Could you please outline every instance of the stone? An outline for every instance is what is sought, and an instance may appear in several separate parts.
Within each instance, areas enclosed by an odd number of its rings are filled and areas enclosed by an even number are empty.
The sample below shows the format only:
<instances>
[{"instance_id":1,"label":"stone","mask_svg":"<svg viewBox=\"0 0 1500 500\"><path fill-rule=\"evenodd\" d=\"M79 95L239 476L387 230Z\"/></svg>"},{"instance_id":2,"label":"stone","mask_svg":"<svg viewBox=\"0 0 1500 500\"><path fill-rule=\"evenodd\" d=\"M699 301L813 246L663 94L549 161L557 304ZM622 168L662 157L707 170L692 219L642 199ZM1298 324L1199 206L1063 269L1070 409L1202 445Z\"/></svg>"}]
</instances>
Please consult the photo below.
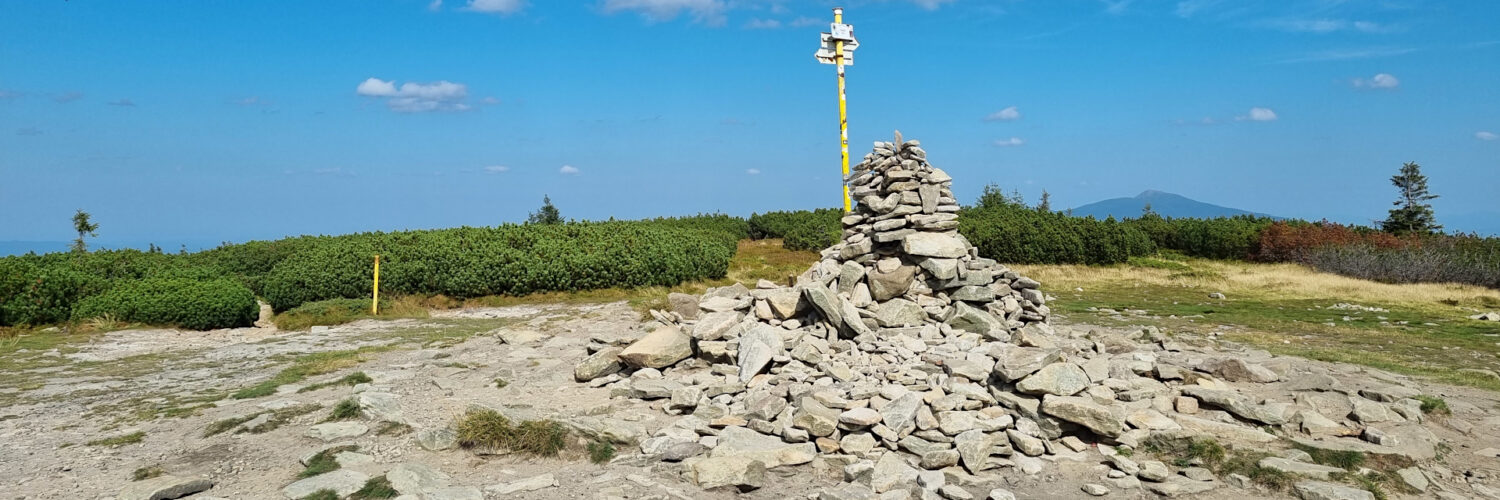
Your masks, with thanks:
<instances>
[{"instance_id":1,"label":"stone","mask_svg":"<svg viewBox=\"0 0 1500 500\"><path fill-rule=\"evenodd\" d=\"M1000 488L991 489L986 500L1017 500L1017 496L1008 490Z\"/></svg>"},{"instance_id":2,"label":"stone","mask_svg":"<svg viewBox=\"0 0 1500 500\"><path fill-rule=\"evenodd\" d=\"M450 486L427 491L423 496L427 500L485 500L485 494L478 487L468 486Z\"/></svg>"},{"instance_id":3,"label":"stone","mask_svg":"<svg viewBox=\"0 0 1500 500\"><path fill-rule=\"evenodd\" d=\"M1294 493L1302 500L1372 500L1376 498L1371 492L1338 484L1315 481L1304 481L1293 484Z\"/></svg>"},{"instance_id":4,"label":"stone","mask_svg":"<svg viewBox=\"0 0 1500 500\"><path fill-rule=\"evenodd\" d=\"M691 467L694 482L701 488L709 489L727 486L733 486L742 491L758 489L765 484L766 464L753 458L742 456L723 456L704 459L694 462Z\"/></svg>"},{"instance_id":5,"label":"stone","mask_svg":"<svg viewBox=\"0 0 1500 500\"><path fill-rule=\"evenodd\" d=\"M1391 385L1366 388L1359 390L1358 394L1369 400L1380 402L1394 402L1403 399L1414 398L1422 393L1418 390L1405 387Z\"/></svg>"},{"instance_id":6,"label":"stone","mask_svg":"<svg viewBox=\"0 0 1500 500\"><path fill-rule=\"evenodd\" d=\"M720 433L718 443L710 452L710 457L738 456L753 459L762 463L765 468L773 468L785 465L797 465L810 462L818 455L814 443L785 443L780 438L763 434L751 429L740 427L726 427Z\"/></svg>"},{"instance_id":7,"label":"stone","mask_svg":"<svg viewBox=\"0 0 1500 500\"><path fill-rule=\"evenodd\" d=\"M1234 415L1247 420L1270 425L1280 425L1286 422L1284 416L1263 405L1255 405L1246 396L1232 391L1212 389L1201 386L1186 386L1181 389L1184 395L1196 398L1202 402L1225 410Z\"/></svg>"},{"instance_id":8,"label":"stone","mask_svg":"<svg viewBox=\"0 0 1500 500\"><path fill-rule=\"evenodd\" d=\"M311 438L318 439L325 442L329 442L361 436L369 431L369 427L365 424L358 422L329 422L315 425L309 428L305 435Z\"/></svg>"},{"instance_id":9,"label":"stone","mask_svg":"<svg viewBox=\"0 0 1500 500\"><path fill-rule=\"evenodd\" d=\"M825 489L818 493L816 500L875 500L879 497L867 486L859 484L845 483L833 488Z\"/></svg>"},{"instance_id":10,"label":"stone","mask_svg":"<svg viewBox=\"0 0 1500 500\"><path fill-rule=\"evenodd\" d=\"M443 487L448 485L449 476L427 465L419 463L402 463L392 468L386 475L393 488L400 492L407 494L417 494Z\"/></svg>"},{"instance_id":11,"label":"stone","mask_svg":"<svg viewBox=\"0 0 1500 500\"><path fill-rule=\"evenodd\" d=\"M956 450L939 450L927 452L922 454L920 464L922 468L930 470L935 470L957 465L960 459L960 453Z\"/></svg>"},{"instance_id":12,"label":"stone","mask_svg":"<svg viewBox=\"0 0 1500 500\"><path fill-rule=\"evenodd\" d=\"M822 284L811 284L803 286L803 296L813 308L835 328L842 328L844 321L842 308L837 295Z\"/></svg>"},{"instance_id":13,"label":"stone","mask_svg":"<svg viewBox=\"0 0 1500 500\"><path fill-rule=\"evenodd\" d=\"M839 423L851 426L866 427L882 422L882 417L878 411L865 407L861 407L848 410L841 413L838 417Z\"/></svg>"},{"instance_id":14,"label":"stone","mask_svg":"<svg viewBox=\"0 0 1500 500\"><path fill-rule=\"evenodd\" d=\"M912 467L900 457L900 453L884 453L877 462L871 477L871 486L876 493L882 493L906 485L914 484L918 478L918 470Z\"/></svg>"},{"instance_id":15,"label":"stone","mask_svg":"<svg viewBox=\"0 0 1500 500\"><path fill-rule=\"evenodd\" d=\"M664 326L647 334L621 351L617 356L621 361L631 366L639 368L654 368L658 369L668 367L693 355L692 337L682 333L680 329L674 326Z\"/></svg>"},{"instance_id":16,"label":"stone","mask_svg":"<svg viewBox=\"0 0 1500 500\"><path fill-rule=\"evenodd\" d=\"M1310 478L1322 480L1329 480L1331 474L1348 472L1341 468L1332 467L1295 461L1279 457L1267 457L1257 462L1260 467L1271 469L1287 473L1302 475Z\"/></svg>"},{"instance_id":17,"label":"stone","mask_svg":"<svg viewBox=\"0 0 1500 500\"><path fill-rule=\"evenodd\" d=\"M958 277L959 260L954 259L928 258L918 261L919 267L926 271L935 278L939 280L950 280Z\"/></svg>"},{"instance_id":18,"label":"stone","mask_svg":"<svg viewBox=\"0 0 1500 500\"><path fill-rule=\"evenodd\" d=\"M1140 469L1136 476L1141 479L1156 482L1166 481L1170 477L1171 473L1164 463L1156 460L1146 460L1139 463Z\"/></svg>"},{"instance_id":19,"label":"stone","mask_svg":"<svg viewBox=\"0 0 1500 500\"><path fill-rule=\"evenodd\" d=\"M965 243L954 235L943 233L920 232L908 236L902 240L902 250L909 255L942 258L957 258L966 256L968 252Z\"/></svg>"},{"instance_id":20,"label":"stone","mask_svg":"<svg viewBox=\"0 0 1500 500\"><path fill-rule=\"evenodd\" d=\"M185 478L169 475L162 475L156 477L128 483L115 497L119 500L170 500L184 497L210 489L214 486L214 482L206 479L198 478Z\"/></svg>"},{"instance_id":21,"label":"stone","mask_svg":"<svg viewBox=\"0 0 1500 500\"><path fill-rule=\"evenodd\" d=\"M1109 494L1110 490L1104 486L1096 484L1084 484L1081 488L1081 490L1090 495L1095 496L1104 496Z\"/></svg>"},{"instance_id":22,"label":"stone","mask_svg":"<svg viewBox=\"0 0 1500 500\"><path fill-rule=\"evenodd\" d=\"M421 448L431 451L441 451L455 448L457 443L457 434L453 429L445 427L419 430L416 434L416 440Z\"/></svg>"},{"instance_id":23,"label":"stone","mask_svg":"<svg viewBox=\"0 0 1500 500\"><path fill-rule=\"evenodd\" d=\"M878 301L885 301L905 294L911 286L917 270L916 266L899 265L895 270L886 272L878 270L867 272L866 281L868 283L872 299Z\"/></svg>"},{"instance_id":24,"label":"stone","mask_svg":"<svg viewBox=\"0 0 1500 500\"><path fill-rule=\"evenodd\" d=\"M986 311L969 305L963 302L959 302L954 305L954 312L945 322L954 328L984 335L993 335L1007 330L1005 324L1001 319Z\"/></svg>"},{"instance_id":25,"label":"stone","mask_svg":"<svg viewBox=\"0 0 1500 500\"><path fill-rule=\"evenodd\" d=\"M697 296L688 294L672 292L668 296L668 302L671 311L679 315L686 320L693 320L699 318L699 300Z\"/></svg>"},{"instance_id":26,"label":"stone","mask_svg":"<svg viewBox=\"0 0 1500 500\"><path fill-rule=\"evenodd\" d=\"M980 430L975 429L961 433L954 437L954 444L959 454L961 464L972 474L977 474L985 468L993 446L993 437Z\"/></svg>"},{"instance_id":27,"label":"stone","mask_svg":"<svg viewBox=\"0 0 1500 500\"><path fill-rule=\"evenodd\" d=\"M1083 369L1076 364L1063 362L1050 364L1023 379L1016 385L1016 389L1023 393L1038 395L1048 394L1062 396L1071 396L1089 387L1090 379Z\"/></svg>"},{"instance_id":28,"label":"stone","mask_svg":"<svg viewBox=\"0 0 1500 500\"><path fill-rule=\"evenodd\" d=\"M1061 352L1056 349L1013 347L1002 352L993 371L1002 382L1013 382L1021 379L1061 359Z\"/></svg>"},{"instance_id":29,"label":"stone","mask_svg":"<svg viewBox=\"0 0 1500 500\"><path fill-rule=\"evenodd\" d=\"M705 315L693 326L692 337L700 341L712 341L721 339L741 321L743 315L737 311L726 311L709 313Z\"/></svg>"},{"instance_id":30,"label":"stone","mask_svg":"<svg viewBox=\"0 0 1500 500\"><path fill-rule=\"evenodd\" d=\"M1174 408L1178 413L1187 414L1197 414L1199 410L1198 400L1190 397L1178 397L1174 399Z\"/></svg>"},{"instance_id":31,"label":"stone","mask_svg":"<svg viewBox=\"0 0 1500 500\"><path fill-rule=\"evenodd\" d=\"M938 489L940 497L950 500L971 500L975 497L967 491L956 485L944 485Z\"/></svg>"},{"instance_id":32,"label":"stone","mask_svg":"<svg viewBox=\"0 0 1500 500\"><path fill-rule=\"evenodd\" d=\"M919 407L923 405L923 398L917 393L909 392L888 403L880 411L885 426L899 433L915 427L915 418Z\"/></svg>"},{"instance_id":33,"label":"stone","mask_svg":"<svg viewBox=\"0 0 1500 500\"><path fill-rule=\"evenodd\" d=\"M846 453L858 456L863 456L873 450L878 443L874 437L868 433L853 433L844 435L840 442L840 449Z\"/></svg>"},{"instance_id":34,"label":"stone","mask_svg":"<svg viewBox=\"0 0 1500 500\"><path fill-rule=\"evenodd\" d=\"M1119 437L1123 431L1123 426L1119 420L1115 418L1108 408L1093 402L1092 398L1048 395L1044 397L1041 407L1042 412L1057 418L1080 425L1092 431L1096 434L1107 437Z\"/></svg>"},{"instance_id":35,"label":"stone","mask_svg":"<svg viewBox=\"0 0 1500 500\"><path fill-rule=\"evenodd\" d=\"M774 357L785 354L785 341L781 338L780 329L763 323L757 323L753 328L741 335L739 349L737 356L738 374L741 381L747 383L757 374L764 370Z\"/></svg>"},{"instance_id":36,"label":"stone","mask_svg":"<svg viewBox=\"0 0 1500 500\"><path fill-rule=\"evenodd\" d=\"M348 469L341 469L303 479L282 488L281 492L287 499L300 499L321 490L332 490L340 497L347 496L362 488L371 477L366 474Z\"/></svg>"},{"instance_id":37,"label":"stone","mask_svg":"<svg viewBox=\"0 0 1500 500\"><path fill-rule=\"evenodd\" d=\"M927 319L927 313L914 302L899 298L894 298L878 305L875 309L875 317L877 324L883 327L894 327L917 326L922 325Z\"/></svg>"},{"instance_id":38,"label":"stone","mask_svg":"<svg viewBox=\"0 0 1500 500\"><path fill-rule=\"evenodd\" d=\"M1005 432L1015 450L1019 451L1028 456L1038 456L1044 454L1046 450L1045 442L1038 438L1027 435L1014 429L1007 429Z\"/></svg>"},{"instance_id":39,"label":"stone","mask_svg":"<svg viewBox=\"0 0 1500 500\"><path fill-rule=\"evenodd\" d=\"M619 372L624 366L618 356L622 349L617 347L607 347L591 355L575 367L575 380L579 382L585 382Z\"/></svg>"},{"instance_id":40,"label":"stone","mask_svg":"<svg viewBox=\"0 0 1500 500\"><path fill-rule=\"evenodd\" d=\"M1360 398L1350 398L1353 408L1349 416L1354 420L1364 424L1384 422L1391 419L1390 412L1386 405L1378 402Z\"/></svg>"},{"instance_id":41,"label":"stone","mask_svg":"<svg viewBox=\"0 0 1500 500\"><path fill-rule=\"evenodd\" d=\"M838 280L838 288L836 291L841 294L851 294L856 285L862 281L866 273L865 267L854 261L844 261L840 267L840 272Z\"/></svg>"},{"instance_id":42,"label":"stone","mask_svg":"<svg viewBox=\"0 0 1500 500\"><path fill-rule=\"evenodd\" d=\"M766 299L776 317L783 320L795 317L800 310L805 306L802 297L802 292L796 288L790 288L788 289L779 289L771 292L766 295Z\"/></svg>"},{"instance_id":43,"label":"stone","mask_svg":"<svg viewBox=\"0 0 1500 500\"><path fill-rule=\"evenodd\" d=\"M1242 382L1269 383L1278 381L1280 377L1276 372L1257 364L1249 363L1237 358L1230 358L1220 362L1214 371L1220 378L1230 382Z\"/></svg>"},{"instance_id":44,"label":"stone","mask_svg":"<svg viewBox=\"0 0 1500 500\"><path fill-rule=\"evenodd\" d=\"M367 391L357 394L357 402L364 413L377 421L404 423L398 398L394 394L382 392Z\"/></svg>"},{"instance_id":45,"label":"stone","mask_svg":"<svg viewBox=\"0 0 1500 500\"><path fill-rule=\"evenodd\" d=\"M1409 467L1395 471L1397 475L1405 485L1418 492L1426 492L1430 484L1429 480L1421 470L1415 467Z\"/></svg>"},{"instance_id":46,"label":"stone","mask_svg":"<svg viewBox=\"0 0 1500 500\"><path fill-rule=\"evenodd\" d=\"M826 437L834 434L837 430L837 426L840 416L839 411L828 408L811 397L804 397L792 420L792 424L797 428L805 430L813 437Z\"/></svg>"}]
</instances>

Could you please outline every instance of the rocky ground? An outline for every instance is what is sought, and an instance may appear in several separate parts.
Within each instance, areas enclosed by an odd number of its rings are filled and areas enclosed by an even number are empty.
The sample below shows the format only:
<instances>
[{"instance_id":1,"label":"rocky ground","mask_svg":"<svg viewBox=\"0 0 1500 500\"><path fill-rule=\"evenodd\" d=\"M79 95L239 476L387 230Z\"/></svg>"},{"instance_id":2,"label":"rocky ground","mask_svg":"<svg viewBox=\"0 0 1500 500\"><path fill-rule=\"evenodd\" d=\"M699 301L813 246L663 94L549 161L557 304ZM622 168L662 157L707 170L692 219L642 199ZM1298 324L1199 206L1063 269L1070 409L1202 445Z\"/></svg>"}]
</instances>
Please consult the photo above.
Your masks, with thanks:
<instances>
[{"instance_id":1,"label":"rocky ground","mask_svg":"<svg viewBox=\"0 0 1500 500\"><path fill-rule=\"evenodd\" d=\"M592 306L532 306L457 311L427 320L369 321L309 332L239 329L204 333L146 330L109 333L66 355L67 362L26 375L45 382L22 392L6 384L0 413L0 474L5 498L146 498L168 486L213 487L187 498L284 498L322 484L347 491L380 474L413 498L802 498L840 494L848 465L863 460L879 461L879 447L849 459L820 454L803 463L769 468L759 488L742 493L732 486L702 490L689 466L642 453L642 447L622 445L612 462L597 466L573 448L554 458L476 453L445 447L442 432L475 403L514 415L554 418L584 432L603 433L639 443L684 427L667 399L640 400L609 388L574 381L574 367L586 359L588 344L624 344L646 334L637 313L621 303ZM1500 471L1499 396L1482 390L1434 385L1360 367L1277 357L1203 339L1172 337L1152 363L1192 368L1217 358L1243 360L1274 373L1278 382L1233 384L1252 397L1314 408L1338 424L1311 434L1263 426L1277 435L1259 448L1288 450L1292 439L1351 432L1343 415L1374 402L1388 413L1370 424L1396 442L1393 451L1417 456L1414 469L1427 481L1426 492L1386 490L1393 498L1500 498L1500 486L1491 487ZM1131 499L1156 497L1109 446L1058 440L1033 459L1018 451L973 474L958 466L942 468L942 495L983 498L1000 488L1020 498L1089 498L1088 484ZM246 399L216 399L194 413L165 410L195 404L190 396L216 397L267 379L288 365L282 354L340 351L362 347L370 352L361 363L280 388L276 395ZM214 422L314 404L318 410L289 417L279 427L262 433L228 431L204 437ZM1230 477L1215 477L1194 498L1290 497L1294 490L1274 491ZM296 487L304 458L331 445L358 446L339 458L343 468ZM1436 395L1447 401L1452 416L1403 417L1388 400L1405 394ZM1172 408L1153 409L1163 426L1225 426L1236 418L1205 404L1194 417ZM1053 318L1060 338L1116 336L1151 345L1138 329L1072 324ZM370 417L331 425L320 423L339 401L358 397ZM1137 448L1129 462L1161 461L1178 482L1199 471ZM372 383L297 392L310 384L336 380L358 370L372 377ZM116 445L86 443L143 432L140 442ZM1315 476L1328 472L1287 461L1277 465ZM134 472L155 467L167 475L136 482ZM412 430L391 432L382 421L405 422ZM913 491L940 480L925 476Z\"/></svg>"}]
</instances>

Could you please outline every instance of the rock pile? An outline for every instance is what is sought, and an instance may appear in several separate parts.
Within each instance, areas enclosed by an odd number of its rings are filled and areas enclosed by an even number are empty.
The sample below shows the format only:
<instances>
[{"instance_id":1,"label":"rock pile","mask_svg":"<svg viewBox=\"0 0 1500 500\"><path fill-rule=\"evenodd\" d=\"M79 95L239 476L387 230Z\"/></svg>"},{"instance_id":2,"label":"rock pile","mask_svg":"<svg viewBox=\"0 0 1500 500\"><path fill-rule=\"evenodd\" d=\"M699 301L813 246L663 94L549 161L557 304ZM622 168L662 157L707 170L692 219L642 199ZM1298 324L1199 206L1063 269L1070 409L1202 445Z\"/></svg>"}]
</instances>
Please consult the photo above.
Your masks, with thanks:
<instances>
[{"instance_id":1,"label":"rock pile","mask_svg":"<svg viewBox=\"0 0 1500 500\"><path fill-rule=\"evenodd\" d=\"M1369 423L1421 419L1420 403L1401 390L1372 390L1373 397L1347 397L1349 420L1331 419L1288 402L1250 396L1229 383L1270 384L1282 378L1276 371L1244 359L1192 356L1152 327L1129 334L1054 331L1039 283L983 257L958 232L950 176L929 164L917 141L900 141L878 143L850 177L860 209L844 218L843 241L822 252L822 260L788 287L762 280L753 291L739 284L707 291L702 297L673 294L671 311L653 311L655 330L629 342L595 342L574 375L578 381L609 388L614 396L660 401L662 411L683 417L638 443L643 454L682 464L683 473L702 487L758 488L766 481L766 469L817 461L849 483L821 492L821 499L852 499L905 491L956 499L973 498L962 486L977 484L976 476L1006 466L1034 475L1049 461L1093 453L1112 468L1108 479L1118 488L1145 488L1165 496L1204 491L1224 484L1206 469L1191 466L1175 472L1159 461L1136 462L1114 450L1209 435L1224 443L1266 443L1279 440L1260 426L1289 428L1322 437L1370 435ZM1109 486L1087 483L1082 490L1091 495L1109 495ZM1379 445L1378 436L1354 445Z\"/></svg>"}]
</instances>

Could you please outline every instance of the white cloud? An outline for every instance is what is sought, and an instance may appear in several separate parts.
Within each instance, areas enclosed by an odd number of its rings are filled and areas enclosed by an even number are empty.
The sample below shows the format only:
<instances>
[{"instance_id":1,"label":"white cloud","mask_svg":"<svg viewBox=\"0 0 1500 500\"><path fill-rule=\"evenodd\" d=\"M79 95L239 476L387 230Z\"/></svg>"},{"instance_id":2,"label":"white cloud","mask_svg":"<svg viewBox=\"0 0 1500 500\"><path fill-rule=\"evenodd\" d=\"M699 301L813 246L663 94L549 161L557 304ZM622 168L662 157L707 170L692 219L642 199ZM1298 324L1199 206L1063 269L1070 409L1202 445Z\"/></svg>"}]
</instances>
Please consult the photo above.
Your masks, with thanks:
<instances>
[{"instance_id":1,"label":"white cloud","mask_svg":"<svg viewBox=\"0 0 1500 500\"><path fill-rule=\"evenodd\" d=\"M482 169L486 172L493 174L498 173L502 173L510 170L510 168L506 166L496 165L491 166L487 166Z\"/></svg>"},{"instance_id":2,"label":"white cloud","mask_svg":"<svg viewBox=\"0 0 1500 500\"><path fill-rule=\"evenodd\" d=\"M983 121L1012 121L1020 119L1021 115L1016 106L1011 106L989 114L985 117Z\"/></svg>"},{"instance_id":3,"label":"white cloud","mask_svg":"<svg viewBox=\"0 0 1500 500\"><path fill-rule=\"evenodd\" d=\"M1392 89L1397 88L1400 84L1400 80L1388 73L1379 73L1369 79L1357 78L1353 80L1353 85L1358 88L1387 89Z\"/></svg>"},{"instance_id":4,"label":"white cloud","mask_svg":"<svg viewBox=\"0 0 1500 500\"><path fill-rule=\"evenodd\" d=\"M1023 145L1024 141L1017 137L1011 137L1007 139L1000 139L993 141L993 145L997 147L1015 147Z\"/></svg>"},{"instance_id":5,"label":"white cloud","mask_svg":"<svg viewBox=\"0 0 1500 500\"><path fill-rule=\"evenodd\" d=\"M410 82L403 84L398 88L393 81L385 81L374 78L369 78L357 86L356 93L360 95L385 99L387 105L391 110L401 112L462 111L470 109L469 105L463 102L467 97L467 85L445 81L440 81L426 84Z\"/></svg>"},{"instance_id":6,"label":"white cloud","mask_svg":"<svg viewBox=\"0 0 1500 500\"><path fill-rule=\"evenodd\" d=\"M576 175L580 174L580 170L577 168L570 165L563 165L559 170L560 173L566 175Z\"/></svg>"},{"instance_id":7,"label":"white cloud","mask_svg":"<svg viewBox=\"0 0 1500 500\"><path fill-rule=\"evenodd\" d=\"M1475 137L1480 140L1487 141L1494 141L1500 138L1500 136L1495 133L1487 131L1480 131L1475 133Z\"/></svg>"},{"instance_id":8,"label":"white cloud","mask_svg":"<svg viewBox=\"0 0 1500 500\"><path fill-rule=\"evenodd\" d=\"M1237 117L1236 120L1243 121L1273 121L1278 118L1275 112L1269 108L1257 107L1252 107L1247 115Z\"/></svg>"},{"instance_id":9,"label":"white cloud","mask_svg":"<svg viewBox=\"0 0 1500 500\"><path fill-rule=\"evenodd\" d=\"M747 22L744 27L747 29L774 29L779 28L783 25L779 20L773 19L766 19L754 18Z\"/></svg>"},{"instance_id":10,"label":"white cloud","mask_svg":"<svg viewBox=\"0 0 1500 500\"><path fill-rule=\"evenodd\" d=\"M478 12L493 13L504 15L514 14L525 8L527 2L524 0L469 0L465 8L467 10Z\"/></svg>"},{"instance_id":11,"label":"white cloud","mask_svg":"<svg viewBox=\"0 0 1500 500\"><path fill-rule=\"evenodd\" d=\"M607 15L623 11L635 11L651 22L661 22L673 20L681 13L685 11L691 15L695 22L711 25L721 25L725 23L725 12L728 7L724 0L603 0L603 10Z\"/></svg>"},{"instance_id":12,"label":"white cloud","mask_svg":"<svg viewBox=\"0 0 1500 500\"><path fill-rule=\"evenodd\" d=\"M746 170L746 173L750 175L757 175L761 173L761 170L760 170L756 168L751 168Z\"/></svg>"},{"instance_id":13,"label":"white cloud","mask_svg":"<svg viewBox=\"0 0 1500 500\"><path fill-rule=\"evenodd\" d=\"M428 10L432 11L436 11L440 10L442 6L443 0L432 0L428 5Z\"/></svg>"}]
</instances>

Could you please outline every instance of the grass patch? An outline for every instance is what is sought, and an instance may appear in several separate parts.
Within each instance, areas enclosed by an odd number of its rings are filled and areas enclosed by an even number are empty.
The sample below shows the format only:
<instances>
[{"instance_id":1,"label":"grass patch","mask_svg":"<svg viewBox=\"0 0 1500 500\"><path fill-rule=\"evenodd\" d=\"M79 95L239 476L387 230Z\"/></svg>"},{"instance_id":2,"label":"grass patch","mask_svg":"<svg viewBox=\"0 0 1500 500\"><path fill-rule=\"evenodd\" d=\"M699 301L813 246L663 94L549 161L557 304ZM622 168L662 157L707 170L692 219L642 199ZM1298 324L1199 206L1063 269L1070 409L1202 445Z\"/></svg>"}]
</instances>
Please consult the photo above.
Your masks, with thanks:
<instances>
[{"instance_id":1,"label":"grass patch","mask_svg":"<svg viewBox=\"0 0 1500 500\"><path fill-rule=\"evenodd\" d=\"M1448 406L1445 400L1439 397L1428 395L1420 395L1415 397L1421 402L1420 410L1425 414L1432 415L1450 415L1451 411Z\"/></svg>"},{"instance_id":2,"label":"grass patch","mask_svg":"<svg viewBox=\"0 0 1500 500\"><path fill-rule=\"evenodd\" d=\"M1125 315L1123 324L1156 326L1175 332L1202 335L1216 333L1223 339L1255 346L1277 354L1368 366L1399 374L1428 377L1436 381L1500 391L1500 379L1462 369L1493 370L1500 353L1491 325L1465 319L1475 310L1500 299L1500 291L1455 284L1389 284L1322 273L1296 264L1273 264L1187 259L1180 262L1191 271L1170 270L1174 261L1137 261L1142 266L1012 265L1017 272L1039 280L1056 299L1048 304L1056 314L1084 322L1112 321L1112 316L1101 315L1094 310L1146 310L1146 316ZM1210 300L1211 292L1224 292L1230 300ZM1362 307L1333 307L1338 304L1354 304Z\"/></svg>"},{"instance_id":3,"label":"grass patch","mask_svg":"<svg viewBox=\"0 0 1500 500\"><path fill-rule=\"evenodd\" d=\"M1259 462L1271 454L1261 451L1235 450L1227 448L1213 439L1200 437L1175 439L1165 438L1150 438L1145 446L1145 450L1164 458L1170 458L1173 465L1183 467L1199 465L1210 470L1221 477L1231 474L1240 474L1248 477L1255 483L1276 491L1284 491L1299 479L1299 476L1274 469L1259 466Z\"/></svg>"},{"instance_id":4,"label":"grass patch","mask_svg":"<svg viewBox=\"0 0 1500 500\"><path fill-rule=\"evenodd\" d=\"M567 430L560 424L551 420L527 421L514 424L504 416L495 411L486 409L471 409L462 416L456 426L458 444L463 448L471 449L507 450L511 452L544 456L554 456L566 446Z\"/></svg>"},{"instance_id":5,"label":"grass patch","mask_svg":"<svg viewBox=\"0 0 1500 500\"><path fill-rule=\"evenodd\" d=\"M336 491L329 489L322 489L303 497L297 500L339 500L339 497Z\"/></svg>"},{"instance_id":6,"label":"grass patch","mask_svg":"<svg viewBox=\"0 0 1500 500\"><path fill-rule=\"evenodd\" d=\"M428 309L421 298L398 297L393 300L382 300L380 304L380 315L370 314L371 301L367 299L331 299L306 303L276 315L273 320L279 330L303 330L316 326L328 326L344 324L361 319L373 319L428 318Z\"/></svg>"},{"instance_id":7,"label":"grass patch","mask_svg":"<svg viewBox=\"0 0 1500 500\"><path fill-rule=\"evenodd\" d=\"M157 477L162 475L166 472L161 467L157 466L150 466L136 469L131 475L132 481L139 481Z\"/></svg>"},{"instance_id":8,"label":"grass patch","mask_svg":"<svg viewBox=\"0 0 1500 500\"><path fill-rule=\"evenodd\" d=\"M275 394L280 386L300 382L308 377L330 373L354 366L363 361L366 354L390 349L387 347L367 347L354 350L331 351L303 354L294 359L292 366L285 368L269 379L231 394L232 399L247 399L267 396Z\"/></svg>"},{"instance_id":9,"label":"grass patch","mask_svg":"<svg viewBox=\"0 0 1500 500\"><path fill-rule=\"evenodd\" d=\"M1123 445L1113 447L1117 455L1128 458L1134 455L1134 449Z\"/></svg>"},{"instance_id":10,"label":"grass patch","mask_svg":"<svg viewBox=\"0 0 1500 500\"><path fill-rule=\"evenodd\" d=\"M586 446L590 461L596 464L601 464L609 462L616 455L616 450L611 443L600 441L593 441Z\"/></svg>"},{"instance_id":11,"label":"grass patch","mask_svg":"<svg viewBox=\"0 0 1500 500\"><path fill-rule=\"evenodd\" d=\"M247 415L218 420L206 427L202 437L208 437L232 430L262 415L269 414L268 420L253 427L237 431L241 433L259 434L274 430L288 422L293 418L313 412L322 408L317 404L303 404L276 410L254 413Z\"/></svg>"},{"instance_id":12,"label":"grass patch","mask_svg":"<svg viewBox=\"0 0 1500 500\"><path fill-rule=\"evenodd\" d=\"M359 371L345 376L333 381L319 383L309 385L298 390L298 393L302 393L309 392L332 386L354 386L363 383L370 383L374 380L363 372Z\"/></svg>"},{"instance_id":13,"label":"grass patch","mask_svg":"<svg viewBox=\"0 0 1500 500\"><path fill-rule=\"evenodd\" d=\"M203 437L210 437L233 429L253 419L261 413L223 419L214 422L208 425L203 433Z\"/></svg>"},{"instance_id":14,"label":"grass patch","mask_svg":"<svg viewBox=\"0 0 1500 500\"><path fill-rule=\"evenodd\" d=\"M509 382L502 378L498 378L493 381L497 389L503 389L508 386Z\"/></svg>"},{"instance_id":15,"label":"grass patch","mask_svg":"<svg viewBox=\"0 0 1500 500\"><path fill-rule=\"evenodd\" d=\"M350 495L347 500L385 499L398 497L400 492L396 491L385 475L374 477L368 480L363 487Z\"/></svg>"},{"instance_id":16,"label":"grass patch","mask_svg":"<svg viewBox=\"0 0 1500 500\"><path fill-rule=\"evenodd\" d=\"M359 402L352 398L347 398L337 403L331 411L328 417L322 421L327 422L356 419L364 417L364 413L361 408Z\"/></svg>"},{"instance_id":17,"label":"grass patch","mask_svg":"<svg viewBox=\"0 0 1500 500\"><path fill-rule=\"evenodd\" d=\"M1159 269L1176 272L1183 272L1190 271L1192 268L1180 261L1167 260L1150 257L1129 257L1127 261L1128 266L1151 269Z\"/></svg>"},{"instance_id":18,"label":"grass patch","mask_svg":"<svg viewBox=\"0 0 1500 500\"><path fill-rule=\"evenodd\" d=\"M376 431L376 435L383 436L399 436L407 434L413 431L413 428L409 425L402 423L386 421L380 424Z\"/></svg>"},{"instance_id":19,"label":"grass patch","mask_svg":"<svg viewBox=\"0 0 1500 500\"><path fill-rule=\"evenodd\" d=\"M1364 465L1367 460L1367 454L1359 451L1342 451L1322 449L1299 444L1294 447L1309 454L1314 463L1336 467L1352 471Z\"/></svg>"},{"instance_id":20,"label":"grass patch","mask_svg":"<svg viewBox=\"0 0 1500 500\"><path fill-rule=\"evenodd\" d=\"M323 474L337 470L341 468L335 457L339 453L348 451L352 452L357 450L358 446L339 446L322 451L312 457L307 463L305 469L298 474L298 479L311 477Z\"/></svg>"},{"instance_id":21,"label":"grass patch","mask_svg":"<svg viewBox=\"0 0 1500 500\"><path fill-rule=\"evenodd\" d=\"M91 446L98 446L117 447L129 444L133 444L142 442L146 434L144 431L137 431L132 433L91 441L87 442L86 445Z\"/></svg>"}]
</instances>

